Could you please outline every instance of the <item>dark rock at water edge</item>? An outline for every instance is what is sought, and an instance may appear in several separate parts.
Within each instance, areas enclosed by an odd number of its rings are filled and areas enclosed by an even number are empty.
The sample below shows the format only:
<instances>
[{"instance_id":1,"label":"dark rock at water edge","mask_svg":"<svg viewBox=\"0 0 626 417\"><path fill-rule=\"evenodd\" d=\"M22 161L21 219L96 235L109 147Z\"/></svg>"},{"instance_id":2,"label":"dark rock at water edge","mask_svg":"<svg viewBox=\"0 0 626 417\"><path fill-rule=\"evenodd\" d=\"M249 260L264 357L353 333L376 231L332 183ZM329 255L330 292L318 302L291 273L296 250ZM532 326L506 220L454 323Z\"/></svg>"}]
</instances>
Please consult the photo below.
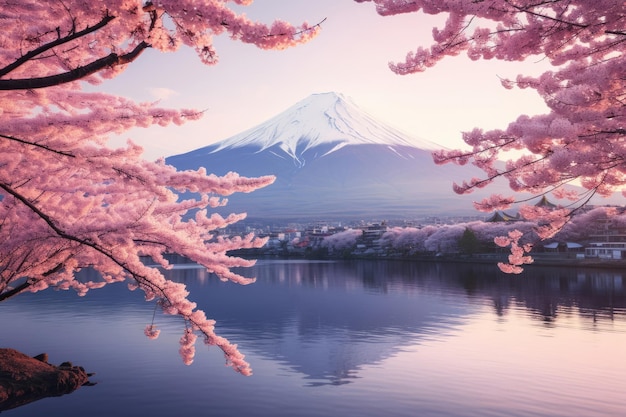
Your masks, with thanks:
<instances>
[{"instance_id":1,"label":"dark rock at water edge","mask_svg":"<svg viewBox=\"0 0 626 417\"><path fill-rule=\"evenodd\" d=\"M70 393L83 385L89 385L89 375L82 367L74 366L69 362L65 362L58 366L47 363L47 355L43 354L31 357L13 349L0 348L0 411L12 409L46 397L59 396Z\"/></svg>"}]
</instances>

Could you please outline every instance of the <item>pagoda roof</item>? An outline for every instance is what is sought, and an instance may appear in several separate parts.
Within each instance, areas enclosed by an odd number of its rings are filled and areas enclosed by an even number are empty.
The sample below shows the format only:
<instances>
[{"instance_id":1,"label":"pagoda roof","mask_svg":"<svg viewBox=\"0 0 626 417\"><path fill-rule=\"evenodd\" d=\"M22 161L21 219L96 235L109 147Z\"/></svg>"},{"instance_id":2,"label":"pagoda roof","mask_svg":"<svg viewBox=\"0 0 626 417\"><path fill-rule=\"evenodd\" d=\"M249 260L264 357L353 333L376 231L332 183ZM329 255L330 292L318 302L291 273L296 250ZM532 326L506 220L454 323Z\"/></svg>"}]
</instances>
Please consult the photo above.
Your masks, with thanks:
<instances>
[{"instance_id":1,"label":"pagoda roof","mask_svg":"<svg viewBox=\"0 0 626 417\"><path fill-rule=\"evenodd\" d=\"M509 214L505 212L496 211L491 217L486 220L486 222L505 222L516 221L520 220L519 214L513 215Z\"/></svg>"},{"instance_id":2,"label":"pagoda roof","mask_svg":"<svg viewBox=\"0 0 626 417\"><path fill-rule=\"evenodd\" d=\"M546 208L553 209L557 207L557 205L549 201L545 195L543 195L539 201L535 204L535 207L541 207Z\"/></svg>"}]
</instances>

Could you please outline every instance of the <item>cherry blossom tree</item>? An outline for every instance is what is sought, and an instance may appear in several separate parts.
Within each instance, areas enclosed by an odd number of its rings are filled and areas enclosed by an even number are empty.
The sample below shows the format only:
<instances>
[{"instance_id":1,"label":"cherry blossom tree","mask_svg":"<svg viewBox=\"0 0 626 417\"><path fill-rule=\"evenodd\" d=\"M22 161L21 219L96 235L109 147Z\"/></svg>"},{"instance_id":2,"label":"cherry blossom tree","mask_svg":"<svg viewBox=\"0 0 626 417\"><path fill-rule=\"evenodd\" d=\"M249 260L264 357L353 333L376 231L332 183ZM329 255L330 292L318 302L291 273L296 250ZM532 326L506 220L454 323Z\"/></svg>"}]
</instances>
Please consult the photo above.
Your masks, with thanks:
<instances>
[{"instance_id":1,"label":"cherry blossom tree","mask_svg":"<svg viewBox=\"0 0 626 417\"><path fill-rule=\"evenodd\" d=\"M26 291L35 292L51 287L76 290L80 295L113 282L128 281L130 289L143 289L147 300L155 300L165 313L180 316L185 324L180 351L186 364L192 361L197 333L210 345L217 345L224 351L227 363L245 375L251 370L236 346L214 333L214 323L190 301L184 285L167 280L157 267L146 266L141 257L149 258L161 268L170 268L165 254L177 253L207 268L221 279L246 284L255 280L233 273L229 268L254 264L250 261L227 255L230 250L262 246L265 241L252 236L230 237L220 235L215 231L243 218L246 214L233 214L224 218L209 211L227 203L226 196L236 192L249 192L272 183L273 177L245 178L233 173L220 177L208 174L203 170L178 172L162 160L150 163L141 158L141 148L130 141L126 147L111 149L106 146L109 135L137 127L178 124L201 117L199 111L163 109L152 103L137 103L120 96L84 91L85 83L98 84L120 73L150 48L164 52L174 52L181 46L192 47L205 65L218 63L211 37L223 34L264 49L280 49L306 42L317 33L318 27L305 24L297 27L279 20L269 25L254 22L229 7L226 1L161 0L143 3L136 0L84 1L80 0L20 1L1 0L0 70L0 301ZM77 270L89 267L100 273L102 280L88 281L77 278ZM159 331L150 324L145 333L155 338ZM253 0L233 0L238 5L249 5ZM198 198L179 198L184 193L194 193Z\"/></svg>"},{"instance_id":2,"label":"cherry blossom tree","mask_svg":"<svg viewBox=\"0 0 626 417\"><path fill-rule=\"evenodd\" d=\"M324 237L321 243L321 247L328 248L330 254L339 253L347 250L356 247L358 238L359 238L363 235L363 231L360 229L347 229L347 230L332 234L332 235Z\"/></svg>"},{"instance_id":3,"label":"cherry blossom tree","mask_svg":"<svg viewBox=\"0 0 626 417\"><path fill-rule=\"evenodd\" d=\"M462 165L470 162L483 170L486 175L453 186L457 193L466 193L489 184L496 178L505 177L514 192L553 193L558 198L566 198L572 201L567 207L556 211L537 209L522 211L525 218L543 222L538 234L543 239L551 237L569 220L570 216L594 195L608 196L626 186L626 82L626 2L610 0L547 0L354 0L375 3L377 12L384 16L417 12L435 15L444 14L448 17L444 27L432 29L434 44L408 53L404 61L390 64L391 69L398 74L420 73L446 57L465 53L473 60L523 61L529 58L546 60L554 68L537 77L520 75L514 80L501 80L505 88L527 88L535 90L544 100L550 113L532 116L521 115L504 129L485 131L479 128L463 133L463 139L472 149L434 152L436 163L454 162ZM476 208L488 211L508 208L516 199L511 196L495 196L476 203ZM568 184L582 185L584 192L572 191Z\"/></svg>"},{"instance_id":4,"label":"cherry blossom tree","mask_svg":"<svg viewBox=\"0 0 626 417\"><path fill-rule=\"evenodd\" d=\"M408 255L413 255L422 252L427 252L425 243L428 238L437 231L438 226L428 225L421 228L411 227L393 227L388 229L381 238L382 246L389 247L396 251L400 251L404 252Z\"/></svg>"},{"instance_id":5,"label":"cherry blossom tree","mask_svg":"<svg viewBox=\"0 0 626 417\"><path fill-rule=\"evenodd\" d=\"M609 207L598 207L582 213L579 213L570 220L553 238L555 241L564 242L570 241L575 242L582 240L588 239L590 234L599 235L626 229L626 216L623 208Z\"/></svg>"},{"instance_id":6,"label":"cherry blossom tree","mask_svg":"<svg viewBox=\"0 0 626 417\"><path fill-rule=\"evenodd\" d=\"M517 237L516 244L521 247L529 248L529 246L536 238L533 232L537 223L520 221L516 222L494 222L472 221L472 222L438 226L430 225L421 228L409 227L392 227L381 237L382 245L407 255L413 255L423 252L457 253L461 248L459 243L466 231L470 230L475 236L477 242L489 249L487 244L494 243L499 236L509 236L513 231L522 232L523 236ZM569 227L570 233L577 233L573 226L586 225L601 215L597 215L584 222L572 222L572 226ZM506 246L510 246L512 241L499 240Z\"/></svg>"}]
</instances>

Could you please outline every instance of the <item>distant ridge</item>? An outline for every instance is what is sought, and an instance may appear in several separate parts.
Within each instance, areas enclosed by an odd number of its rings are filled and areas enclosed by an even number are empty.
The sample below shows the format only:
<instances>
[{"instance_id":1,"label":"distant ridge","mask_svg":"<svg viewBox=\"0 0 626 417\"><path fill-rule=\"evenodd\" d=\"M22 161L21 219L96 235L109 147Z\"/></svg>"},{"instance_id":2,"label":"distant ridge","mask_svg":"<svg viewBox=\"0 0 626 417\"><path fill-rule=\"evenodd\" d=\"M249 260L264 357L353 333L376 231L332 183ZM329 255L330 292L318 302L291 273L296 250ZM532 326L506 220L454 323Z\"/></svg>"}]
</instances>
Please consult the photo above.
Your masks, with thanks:
<instances>
[{"instance_id":1,"label":"distant ridge","mask_svg":"<svg viewBox=\"0 0 626 417\"><path fill-rule=\"evenodd\" d=\"M277 175L277 181L270 186L252 193L231 196L224 212L247 212L251 218L284 219L382 219L453 215L481 215L473 208L472 201L494 192L510 193L510 191L491 187L477 195L459 196L452 191L452 182L481 175L475 167L459 167L455 165L436 166L432 160L431 151L442 147L432 142L409 136L366 113L350 100L337 92L310 95L269 120L230 138L184 154L168 157L166 162L180 169L196 169L202 166L209 172L222 175L232 170L246 176Z\"/></svg>"}]
</instances>

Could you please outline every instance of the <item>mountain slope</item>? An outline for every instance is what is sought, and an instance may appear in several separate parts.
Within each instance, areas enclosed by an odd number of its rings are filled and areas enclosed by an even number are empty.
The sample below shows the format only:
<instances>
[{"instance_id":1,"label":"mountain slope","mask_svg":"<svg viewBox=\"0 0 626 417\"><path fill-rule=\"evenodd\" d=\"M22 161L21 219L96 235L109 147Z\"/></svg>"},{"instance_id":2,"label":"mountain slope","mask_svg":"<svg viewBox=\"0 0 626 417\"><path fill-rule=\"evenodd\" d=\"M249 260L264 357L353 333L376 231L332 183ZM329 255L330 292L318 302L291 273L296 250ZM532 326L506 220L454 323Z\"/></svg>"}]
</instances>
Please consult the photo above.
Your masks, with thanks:
<instances>
[{"instance_id":1,"label":"mountain slope","mask_svg":"<svg viewBox=\"0 0 626 417\"><path fill-rule=\"evenodd\" d=\"M246 212L253 218L294 219L354 219L411 218L432 215L468 215L477 214L471 203L481 195L459 196L452 191L452 182L478 175L476 168L451 165L434 166L430 152L441 147L431 142L410 138L397 130L375 119L339 94L326 93L312 95L262 124L225 140L191 152L167 158L167 162L181 169L196 169L202 165L210 172L220 175L234 171L246 176L277 175L276 183L253 193L229 196L229 203L224 212Z\"/></svg>"},{"instance_id":2,"label":"mountain slope","mask_svg":"<svg viewBox=\"0 0 626 417\"><path fill-rule=\"evenodd\" d=\"M437 145L427 141L408 140L403 133L376 120L339 93L314 94L294 105L285 111L262 124L218 143L218 147L210 146L191 153L218 152L223 150L253 146L262 151L275 146L297 161L300 155L310 149L324 147L326 152L331 153L346 145L371 144L379 144L413 146L431 150L441 148Z\"/></svg>"}]
</instances>

